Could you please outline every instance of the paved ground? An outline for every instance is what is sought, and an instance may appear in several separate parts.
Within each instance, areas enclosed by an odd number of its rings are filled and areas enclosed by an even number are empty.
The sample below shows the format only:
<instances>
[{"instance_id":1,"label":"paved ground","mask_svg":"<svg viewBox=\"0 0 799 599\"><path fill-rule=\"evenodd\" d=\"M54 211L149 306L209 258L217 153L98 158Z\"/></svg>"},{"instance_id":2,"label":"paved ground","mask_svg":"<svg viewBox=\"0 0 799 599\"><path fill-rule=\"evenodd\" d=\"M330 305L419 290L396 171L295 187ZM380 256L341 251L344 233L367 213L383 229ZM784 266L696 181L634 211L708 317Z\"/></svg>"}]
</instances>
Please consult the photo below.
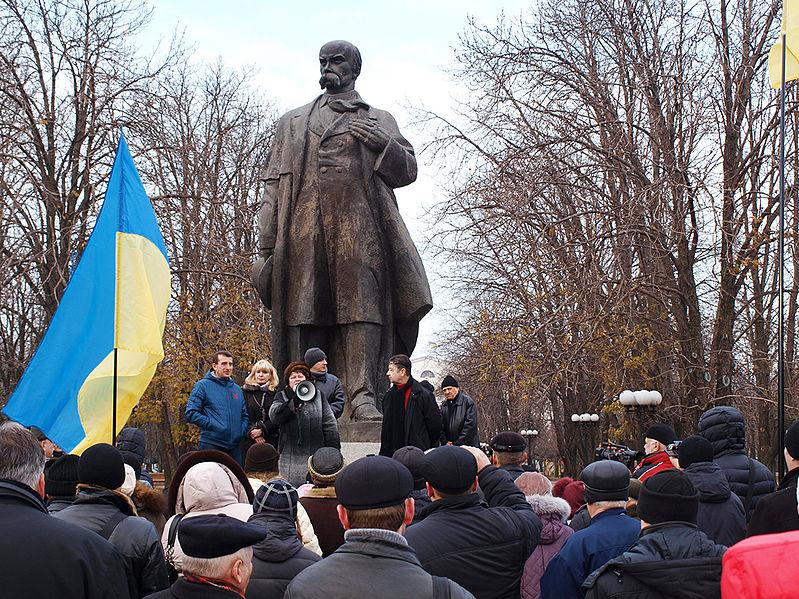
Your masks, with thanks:
<instances>
[{"instance_id":1,"label":"paved ground","mask_svg":"<svg viewBox=\"0 0 799 599\"><path fill-rule=\"evenodd\" d=\"M350 442L343 442L341 449L342 453L347 464L357 459L370 454L377 454L379 450L380 444L378 443Z\"/></svg>"}]
</instances>

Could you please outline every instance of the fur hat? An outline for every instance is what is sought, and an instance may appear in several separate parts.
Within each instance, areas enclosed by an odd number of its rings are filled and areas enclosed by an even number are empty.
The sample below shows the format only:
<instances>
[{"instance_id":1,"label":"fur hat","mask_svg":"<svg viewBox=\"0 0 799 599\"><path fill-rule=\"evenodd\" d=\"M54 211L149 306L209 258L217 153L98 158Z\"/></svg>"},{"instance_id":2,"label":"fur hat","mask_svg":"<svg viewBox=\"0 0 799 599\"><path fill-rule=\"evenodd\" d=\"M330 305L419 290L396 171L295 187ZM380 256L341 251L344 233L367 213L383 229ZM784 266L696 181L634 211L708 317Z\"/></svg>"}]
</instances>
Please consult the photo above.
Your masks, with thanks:
<instances>
[{"instance_id":1,"label":"fur hat","mask_svg":"<svg viewBox=\"0 0 799 599\"><path fill-rule=\"evenodd\" d=\"M300 361L295 361L288 364L285 369L283 375L283 380L286 386L288 386L289 378L292 373L296 371L302 372L305 376L306 380L311 380L311 373L309 368L304 362Z\"/></svg>"}]
</instances>

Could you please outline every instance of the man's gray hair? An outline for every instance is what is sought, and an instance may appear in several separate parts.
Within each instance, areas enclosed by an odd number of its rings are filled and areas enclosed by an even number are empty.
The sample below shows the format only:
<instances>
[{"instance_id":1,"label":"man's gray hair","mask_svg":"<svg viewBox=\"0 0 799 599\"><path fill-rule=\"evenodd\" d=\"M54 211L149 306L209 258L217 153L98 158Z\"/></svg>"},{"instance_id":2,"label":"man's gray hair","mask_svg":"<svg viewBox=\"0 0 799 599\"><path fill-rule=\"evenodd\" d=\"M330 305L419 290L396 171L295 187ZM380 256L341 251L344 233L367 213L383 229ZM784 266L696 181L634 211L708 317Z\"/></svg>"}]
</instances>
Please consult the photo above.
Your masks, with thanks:
<instances>
[{"instance_id":1,"label":"man's gray hair","mask_svg":"<svg viewBox=\"0 0 799 599\"><path fill-rule=\"evenodd\" d=\"M27 485L33 489L37 488L42 474L44 470L45 458L43 450L33 433L16 422L6 422L0 426L0 479L6 479Z\"/></svg>"},{"instance_id":2,"label":"man's gray hair","mask_svg":"<svg viewBox=\"0 0 799 599\"><path fill-rule=\"evenodd\" d=\"M591 505L595 507L606 509L617 508L625 508L628 500L614 500L612 501L602 501L592 502Z\"/></svg>"},{"instance_id":3,"label":"man's gray hair","mask_svg":"<svg viewBox=\"0 0 799 599\"><path fill-rule=\"evenodd\" d=\"M239 559L246 563L252 561L253 551L252 547L245 547L233 554L228 555L215 558L200 558L184 555L181 560L181 569L183 573L218 580L225 579L230 571L234 563Z\"/></svg>"}]
</instances>

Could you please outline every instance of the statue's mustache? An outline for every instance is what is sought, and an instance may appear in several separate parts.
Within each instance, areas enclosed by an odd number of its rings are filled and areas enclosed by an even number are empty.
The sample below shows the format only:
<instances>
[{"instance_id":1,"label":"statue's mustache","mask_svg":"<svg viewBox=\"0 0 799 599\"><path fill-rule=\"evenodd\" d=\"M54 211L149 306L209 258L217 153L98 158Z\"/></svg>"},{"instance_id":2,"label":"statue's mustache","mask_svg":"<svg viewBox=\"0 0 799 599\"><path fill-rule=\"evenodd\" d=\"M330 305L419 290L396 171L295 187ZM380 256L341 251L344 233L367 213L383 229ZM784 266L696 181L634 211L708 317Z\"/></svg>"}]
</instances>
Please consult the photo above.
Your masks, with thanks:
<instances>
[{"instance_id":1,"label":"statue's mustache","mask_svg":"<svg viewBox=\"0 0 799 599\"><path fill-rule=\"evenodd\" d=\"M324 88L329 87L339 87L341 83L341 79L336 73L330 72L326 72L328 73L323 73L319 80L320 87Z\"/></svg>"}]
</instances>

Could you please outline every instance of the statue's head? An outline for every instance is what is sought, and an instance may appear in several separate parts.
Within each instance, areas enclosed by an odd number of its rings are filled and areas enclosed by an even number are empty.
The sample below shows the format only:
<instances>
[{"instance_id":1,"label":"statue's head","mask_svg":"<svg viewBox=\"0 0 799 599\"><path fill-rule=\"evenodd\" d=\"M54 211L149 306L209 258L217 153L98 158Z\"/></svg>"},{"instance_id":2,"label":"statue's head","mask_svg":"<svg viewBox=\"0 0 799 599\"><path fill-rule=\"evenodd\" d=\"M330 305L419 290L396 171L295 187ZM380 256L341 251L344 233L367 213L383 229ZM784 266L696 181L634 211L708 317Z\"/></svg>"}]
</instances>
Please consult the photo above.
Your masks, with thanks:
<instances>
[{"instance_id":1,"label":"statue's head","mask_svg":"<svg viewBox=\"0 0 799 599\"><path fill-rule=\"evenodd\" d=\"M319 52L319 59L321 76L319 82L321 87L329 93L341 93L354 89L354 84L361 71L361 56L359 50L349 42L341 40L336 40L324 44Z\"/></svg>"}]
</instances>

